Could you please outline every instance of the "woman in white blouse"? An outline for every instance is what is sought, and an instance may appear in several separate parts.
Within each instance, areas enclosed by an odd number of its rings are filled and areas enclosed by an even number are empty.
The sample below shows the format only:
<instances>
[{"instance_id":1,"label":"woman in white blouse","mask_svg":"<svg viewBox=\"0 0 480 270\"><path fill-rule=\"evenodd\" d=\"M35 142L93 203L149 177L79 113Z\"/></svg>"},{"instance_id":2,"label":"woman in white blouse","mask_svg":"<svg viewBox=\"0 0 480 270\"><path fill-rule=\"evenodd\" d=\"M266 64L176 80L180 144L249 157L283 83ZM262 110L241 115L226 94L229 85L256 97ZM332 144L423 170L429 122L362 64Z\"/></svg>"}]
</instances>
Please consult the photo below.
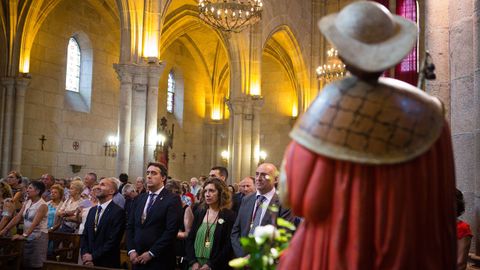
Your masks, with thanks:
<instances>
[{"instance_id":1,"label":"woman in white blouse","mask_svg":"<svg viewBox=\"0 0 480 270\"><path fill-rule=\"evenodd\" d=\"M41 196L45 190L45 185L39 181L33 181L28 185L27 192L27 196L28 200L24 203L20 211L8 224L0 233L0 236L3 235L14 226L16 226L23 218L24 224L24 231L22 235L14 235L11 240L26 240L24 245L23 264L23 268L42 268L46 257L48 241L47 218L48 206Z\"/></svg>"},{"instance_id":2,"label":"woman in white blouse","mask_svg":"<svg viewBox=\"0 0 480 270\"><path fill-rule=\"evenodd\" d=\"M81 196L84 186L82 181L76 180L71 182L69 192L70 190L70 196L68 200L64 202L61 206L57 211L58 220L61 222L60 228L57 230L60 232L70 233L74 233L78 231L79 224L81 220L80 216L80 212L78 210L80 205L83 200Z\"/></svg>"}]
</instances>

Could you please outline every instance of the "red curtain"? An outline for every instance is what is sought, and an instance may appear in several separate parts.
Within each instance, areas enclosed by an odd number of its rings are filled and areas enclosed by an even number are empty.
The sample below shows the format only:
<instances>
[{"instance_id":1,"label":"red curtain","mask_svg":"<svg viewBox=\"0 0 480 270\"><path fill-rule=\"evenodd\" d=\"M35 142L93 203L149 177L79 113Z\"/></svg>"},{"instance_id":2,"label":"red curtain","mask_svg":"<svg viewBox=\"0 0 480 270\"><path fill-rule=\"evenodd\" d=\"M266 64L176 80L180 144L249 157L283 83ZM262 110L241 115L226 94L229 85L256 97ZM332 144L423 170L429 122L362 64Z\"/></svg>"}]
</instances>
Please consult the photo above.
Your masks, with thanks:
<instances>
[{"instance_id":1,"label":"red curtain","mask_svg":"<svg viewBox=\"0 0 480 270\"><path fill-rule=\"evenodd\" d=\"M412 50L395 68L395 78L406 82L415 85L417 84L418 77L417 62L418 57L417 54L417 45ZM414 22L417 22L417 17L416 0L396 0L396 14L408 19ZM390 7L390 0L376 0L374 1L383 5L388 8ZM390 71L388 70L384 72L383 76L390 77Z\"/></svg>"},{"instance_id":2,"label":"red curtain","mask_svg":"<svg viewBox=\"0 0 480 270\"><path fill-rule=\"evenodd\" d=\"M417 84L418 77L417 64L417 45L415 45L411 52L402 60L400 64L395 67L395 78L406 82L415 85ZM416 0L397 0L396 11L397 15L399 15L414 22L417 22L417 15Z\"/></svg>"}]
</instances>

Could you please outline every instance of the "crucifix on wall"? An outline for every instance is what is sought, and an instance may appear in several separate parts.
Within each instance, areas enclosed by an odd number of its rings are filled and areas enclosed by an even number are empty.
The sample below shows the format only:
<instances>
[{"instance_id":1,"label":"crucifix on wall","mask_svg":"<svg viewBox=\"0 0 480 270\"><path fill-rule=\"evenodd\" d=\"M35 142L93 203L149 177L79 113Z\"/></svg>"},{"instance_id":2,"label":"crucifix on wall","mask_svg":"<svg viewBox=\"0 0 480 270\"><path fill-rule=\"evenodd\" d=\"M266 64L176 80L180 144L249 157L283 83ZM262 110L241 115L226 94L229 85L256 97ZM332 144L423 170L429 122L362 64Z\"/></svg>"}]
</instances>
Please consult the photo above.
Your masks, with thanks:
<instances>
[{"instance_id":1,"label":"crucifix on wall","mask_svg":"<svg viewBox=\"0 0 480 270\"><path fill-rule=\"evenodd\" d=\"M44 149L45 141L47 140L45 136L45 135L42 134L41 138L38 139L41 141L41 150L44 151Z\"/></svg>"}]
</instances>

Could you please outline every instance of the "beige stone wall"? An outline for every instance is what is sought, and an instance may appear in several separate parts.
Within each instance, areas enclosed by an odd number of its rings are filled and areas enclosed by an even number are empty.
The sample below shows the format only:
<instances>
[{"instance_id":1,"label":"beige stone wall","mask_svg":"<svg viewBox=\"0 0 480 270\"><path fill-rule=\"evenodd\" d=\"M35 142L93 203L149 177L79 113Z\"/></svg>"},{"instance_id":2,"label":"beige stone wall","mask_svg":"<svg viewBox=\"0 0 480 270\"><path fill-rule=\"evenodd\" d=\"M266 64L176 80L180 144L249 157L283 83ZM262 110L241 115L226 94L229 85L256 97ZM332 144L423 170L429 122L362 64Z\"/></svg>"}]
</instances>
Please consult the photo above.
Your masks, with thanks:
<instances>
[{"instance_id":1,"label":"beige stone wall","mask_svg":"<svg viewBox=\"0 0 480 270\"><path fill-rule=\"evenodd\" d=\"M26 93L24 141L22 156L22 173L29 177L36 178L46 172L52 173L57 177L68 177L73 175L69 164L83 165L81 172L76 175L82 175L89 171L94 171L102 176L108 176L114 173L114 158L104 156L104 150L103 146L109 135L116 135L118 112L118 94L119 84L111 64L118 62L119 48L119 27L110 16L89 5L87 1L62 1L52 12L41 27L32 48L30 73L32 77L32 81ZM66 48L70 35L80 31L85 33L90 40L93 50L92 102L90 113L73 112L65 103L65 84ZM43 133L46 137L45 150L41 152L39 139ZM72 146L73 141L80 142L80 148L76 152Z\"/></svg>"},{"instance_id":2,"label":"beige stone wall","mask_svg":"<svg viewBox=\"0 0 480 270\"><path fill-rule=\"evenodd\" d=\"M480 191L478 184L480 179L479 166L480 159L479 104L479 81L475 73L478 69L478 35L474 33L474 28L478 28L478 22L474 12L474 1L465 1L460 4L450 0L448 4L449 32L449 43L451 95L451 121L457 180L457 187L464 192L467 209L464 217L472 226L474 235L478 235L479 213L479 207L478 198ZM478 249L478 236L475 241Z\"/></svg>"}]
</instances>

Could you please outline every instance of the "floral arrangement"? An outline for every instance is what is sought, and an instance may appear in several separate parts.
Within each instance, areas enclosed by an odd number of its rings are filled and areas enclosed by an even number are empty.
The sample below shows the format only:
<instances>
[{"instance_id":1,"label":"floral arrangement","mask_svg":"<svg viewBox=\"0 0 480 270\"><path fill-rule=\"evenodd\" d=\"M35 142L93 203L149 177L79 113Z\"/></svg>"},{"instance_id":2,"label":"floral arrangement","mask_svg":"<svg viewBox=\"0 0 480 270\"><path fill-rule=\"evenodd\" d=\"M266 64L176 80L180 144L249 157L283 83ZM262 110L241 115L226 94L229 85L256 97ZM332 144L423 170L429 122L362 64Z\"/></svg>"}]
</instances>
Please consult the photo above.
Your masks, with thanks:
<instances>
[{"instance_id":1,"label":"floral arrangement","mask_svg":"<svg viewBox=\"0 0 480 270\"><path fill-rule=\"evenodd\" d=\"M253 234L247 237L243 237L239 240L242 246L248 256L234 259L229 262L230 266L237 269L248 266L249 269L256 270L275 270L278 263L278 260L283 251L287 248L292 236L292 232L295 230L295 226L287 220L281 218L277 218L277 227L270 225L256 227Z\"/></svg>"}]
</instances>

